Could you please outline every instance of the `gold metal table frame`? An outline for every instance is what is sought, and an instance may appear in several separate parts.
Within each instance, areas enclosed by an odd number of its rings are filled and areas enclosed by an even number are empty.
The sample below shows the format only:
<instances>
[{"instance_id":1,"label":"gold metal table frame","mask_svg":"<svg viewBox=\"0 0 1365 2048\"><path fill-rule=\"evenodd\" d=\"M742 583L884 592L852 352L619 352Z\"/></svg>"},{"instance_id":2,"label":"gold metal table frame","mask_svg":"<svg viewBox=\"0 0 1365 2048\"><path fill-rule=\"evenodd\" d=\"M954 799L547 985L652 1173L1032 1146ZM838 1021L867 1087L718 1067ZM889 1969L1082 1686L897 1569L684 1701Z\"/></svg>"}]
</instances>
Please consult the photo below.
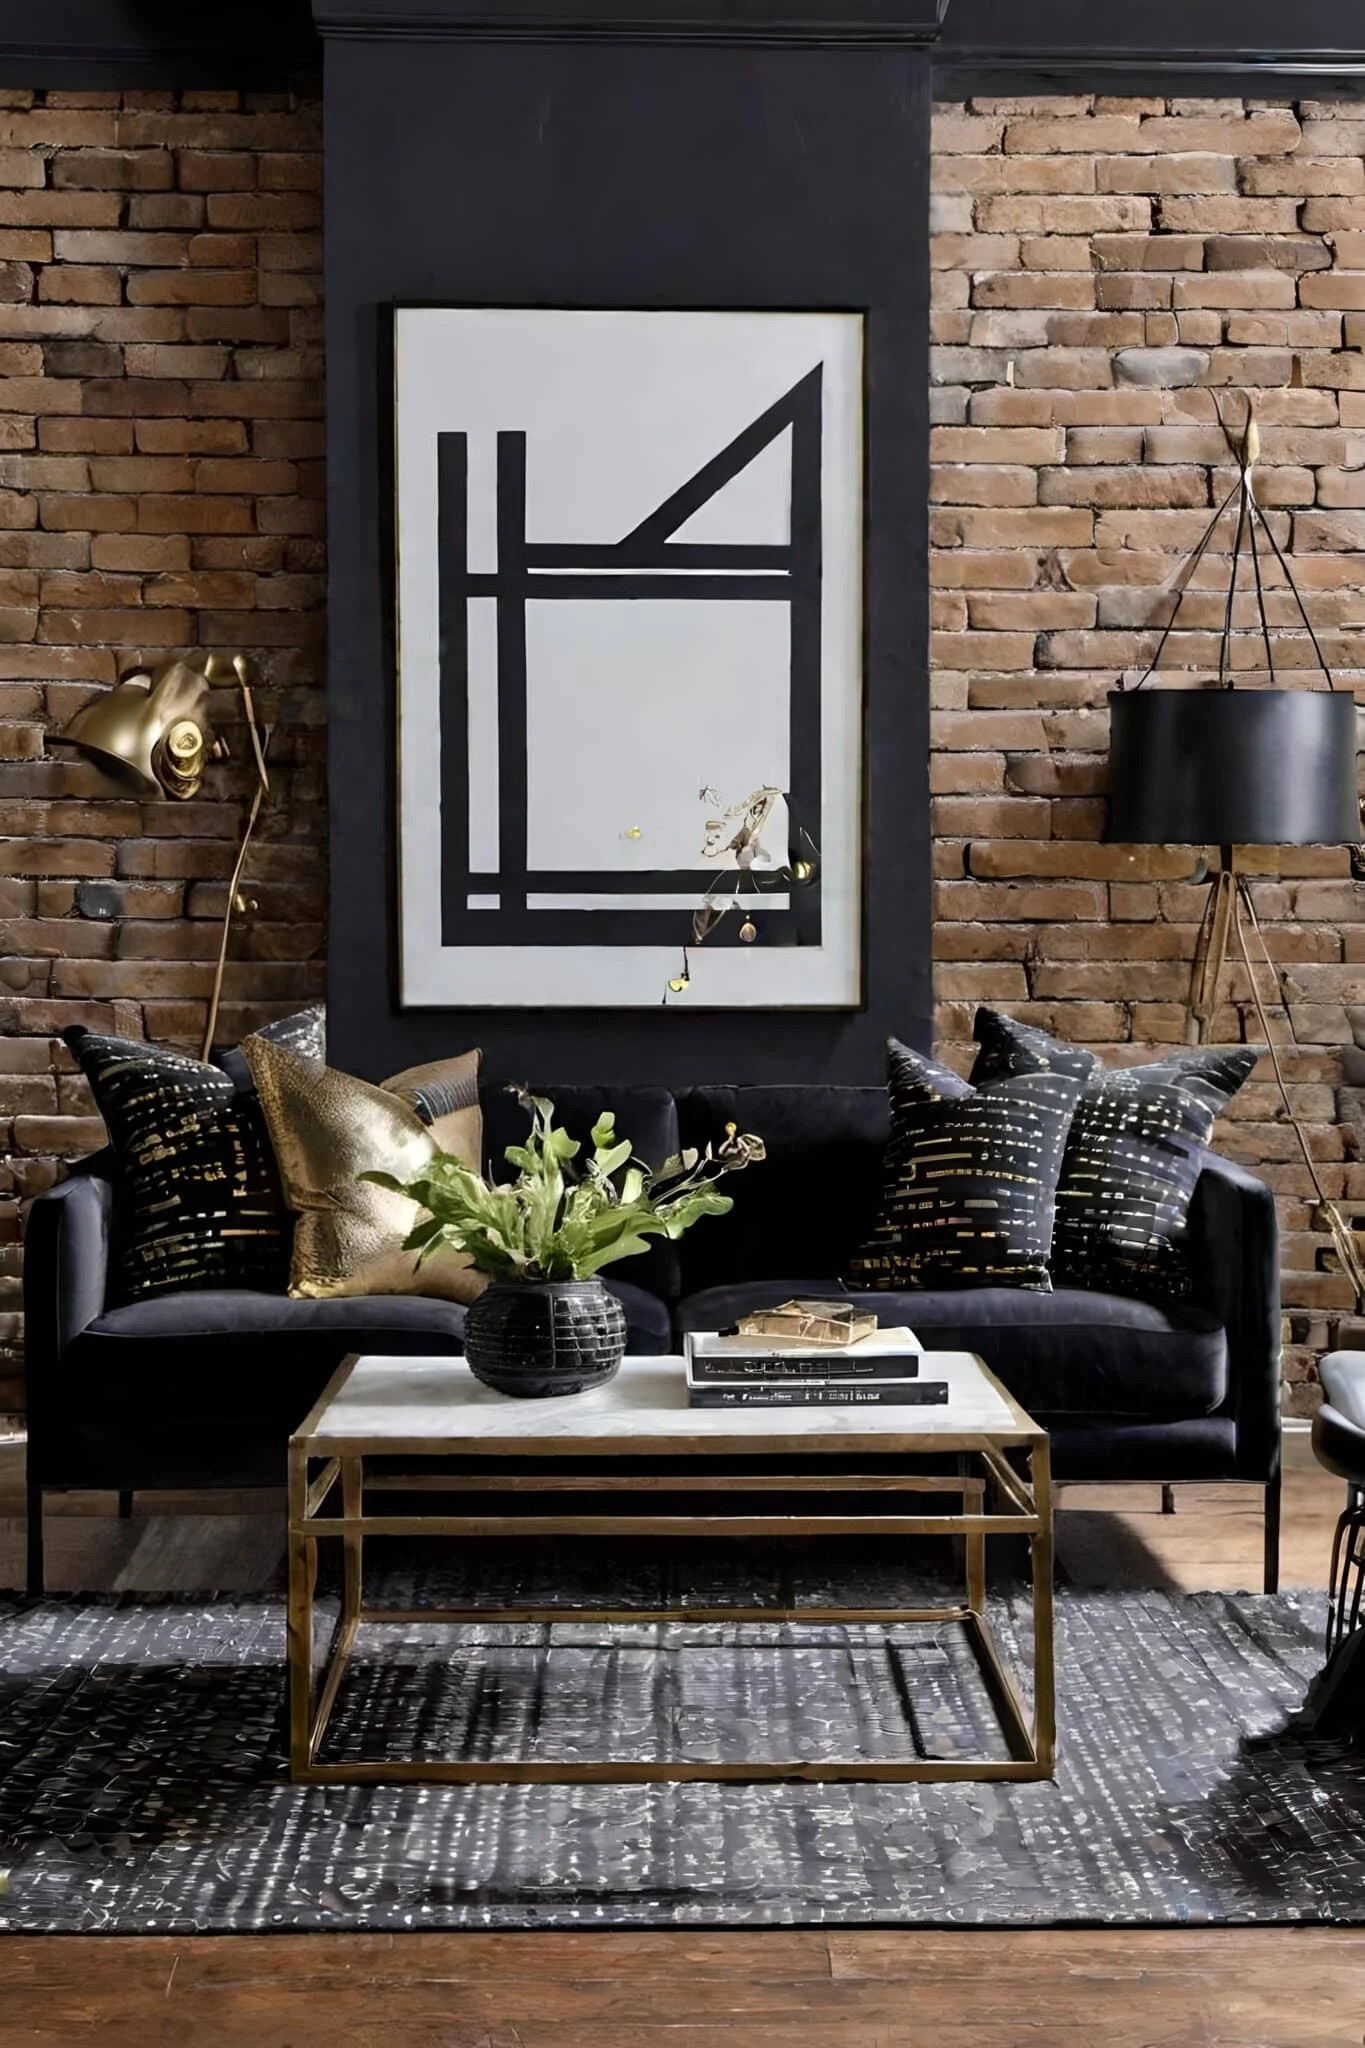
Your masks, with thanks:
<instances>
[{"instance_id":1,"label":"gold metal table frame","mask_svg":"<svg viewBox=\"0 0 1365 2048\"><path fill-rule=\"evenodd\" d=\"M300 1783L526 1784L530 1783L1035 1781L1052 1777L1055 1763L1052 1494L1048 1438L978 1359L981 1375L1012 1411L1013 1428L989 1431L879 1432L875 1438L824 1437L813 1414L810 1434L783 1440L750 1436L714 1446L713 1455L754 1457L754 1470L723 1475L687 1473L682 1460L698 1455L696 1439L611 1439L507 1442L330 1439L317 1425L357 1361L345 1361L289 1445L287 1648L291 1777ZM466 1760L369 1757L328 1762L320 1754L359 1627L382 1623L677 1624L736 1623L961 1624L1008 1754L941 1758ZM480 1537L516 1535L660 1535L685 1537L945 1535L962 1540L966 1585L962 1604L924 1607L739 1607L600 1608L531 1606L409 1610L370 1607L364 1598L364 1539L369 1535ZM1033 1602L1033 1701L1029 1712L986 1615L986 1542L1002 1534L1029 1539ZM545 1494L545 1513L462 1513L384 1512L384 1494L496 1493ZM951 1456L956 1473L773 1470L774 1456L798 1450L804 1461L834 1451L845 1460L858 1452ZM319 1542L332 1538L343 1546L340 1611L319 1671L314 1670L314 1597ZM698 1495L698 1509L685 1514L550 1511L556 1498L581 1493L629 1496L659 1492ZM366 1472L366 1458L437 1457L487 1457L487 1468L454 1474ZM679 1460L677 1472L585 1474L572 1471L571 1456ZM710 1510L706 1495L773 1493L781 1502L772 1512ZM792 1500L826 1493L868 1495L867 1512L822 1514ZM553 1452L557 1469L526 1476L514 1470L517 1456L547 1461ZM956 1511L926 1511L918 1499L949 1494L962 1502ZM1022 1453L1028 1470L1021 1473L1009 1454Z\"/></svg>"}]
</instances>

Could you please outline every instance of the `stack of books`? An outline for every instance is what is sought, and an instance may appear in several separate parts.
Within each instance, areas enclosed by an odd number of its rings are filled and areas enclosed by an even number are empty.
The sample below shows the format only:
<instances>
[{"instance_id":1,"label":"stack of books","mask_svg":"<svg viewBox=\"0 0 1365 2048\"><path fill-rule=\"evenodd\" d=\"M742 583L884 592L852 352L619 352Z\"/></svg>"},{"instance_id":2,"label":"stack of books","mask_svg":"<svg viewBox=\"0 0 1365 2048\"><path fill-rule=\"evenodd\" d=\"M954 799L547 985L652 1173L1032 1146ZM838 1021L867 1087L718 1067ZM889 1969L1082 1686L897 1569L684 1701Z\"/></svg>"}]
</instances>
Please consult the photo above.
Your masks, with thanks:
<instances>
[{"instance_id":1,"label":"stack of books","mask_svg":"<svg viewBox=\"0 0 1365 2048\"><path fill-rule=\"evenodd\" d=\"M853 1344L830 1344L744 1334L688 1333L685 1344L689 1406L714 1408L900 1404L929 1405L947 1402L948 1383L921 1376L922 1347L909 1328L878 1329Z\"/></svg>"}]
</instances>

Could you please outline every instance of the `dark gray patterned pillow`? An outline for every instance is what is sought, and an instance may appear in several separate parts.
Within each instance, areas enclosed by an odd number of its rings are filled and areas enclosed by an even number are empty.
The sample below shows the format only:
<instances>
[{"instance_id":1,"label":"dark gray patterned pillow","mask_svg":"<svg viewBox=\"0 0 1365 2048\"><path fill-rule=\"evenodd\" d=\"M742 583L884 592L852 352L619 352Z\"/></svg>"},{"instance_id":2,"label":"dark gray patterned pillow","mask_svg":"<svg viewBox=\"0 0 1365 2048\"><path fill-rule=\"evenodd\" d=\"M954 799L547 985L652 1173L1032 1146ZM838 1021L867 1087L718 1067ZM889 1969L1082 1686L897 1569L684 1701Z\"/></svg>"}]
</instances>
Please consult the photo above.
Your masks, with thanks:
<instances>
[{"instance_id":1,"label":"dark gray patterned pillow","mask_svg":"<svg viewBox=\"0 0 1365 2048\"><path fill-rule=\"evenodd\" d=\"M982 1006L975 1013L973 1033L979 1048L971 1073L971 1085L981 1086L1029 1072L1056 1071L1086 1082L1100 1063L1094 1051L1058 1040L1039 1027L1029 1025Z\"/></svg>"},{"instance_id":2,"label":"dark gray patterned pillow","mask_svg":"<svg viewBox=\"0 0 1365 2048\"><path fill-rule=\"evenodd\" d=\"M1182 1049L1146 1065L1111 1070L1091 1054L993 1012L979 1010L974 1031L981 1049L973 1069L973 1081L1015 1072L1058 1071L1067 1059L1089 1061L1088 1077L1069 1133L1058 1185L1051 1272L1060 1284L1154 1300L1186 1300L1200 1291L1187 1254L1188 1214L1216 1117L1249 1076L1260 1054L1256 1047Z\"/></svg>"},{"instance_id":3,"label":"dark gray patterned pillow","mask_svg":"<svg viewBox=\"0 0 1365 2048\"><path fill-rule=\"evenodd\" d=\"M111 1305L186 1289L245 1289L284 1292L288 1278L291 1232L263 1114L254 1096L239 1094L227 1073L169 1049L72 1027L64 1035L93 1091L117 1159L111 1274Z\"/></svg>"},{"instance_id":4,"label":"dark gray patterned pillow","mask_svg":"<svg viewBox=\"0 0 1365 2048\"><path fill-rule=\"evenodd\" d=\"M1034 1073L975 1090L950 1071L892 1039L888 1047L892 1134L886 1156L882 1208L872 1236L851 1262L844 1279L851 1287L878 1290L937 1287L1008 1286L1047 1290L1056 1185L1066 1137L1081 1089L1079 1080L1048 1072Z\"/></svg>"}]
</instances>

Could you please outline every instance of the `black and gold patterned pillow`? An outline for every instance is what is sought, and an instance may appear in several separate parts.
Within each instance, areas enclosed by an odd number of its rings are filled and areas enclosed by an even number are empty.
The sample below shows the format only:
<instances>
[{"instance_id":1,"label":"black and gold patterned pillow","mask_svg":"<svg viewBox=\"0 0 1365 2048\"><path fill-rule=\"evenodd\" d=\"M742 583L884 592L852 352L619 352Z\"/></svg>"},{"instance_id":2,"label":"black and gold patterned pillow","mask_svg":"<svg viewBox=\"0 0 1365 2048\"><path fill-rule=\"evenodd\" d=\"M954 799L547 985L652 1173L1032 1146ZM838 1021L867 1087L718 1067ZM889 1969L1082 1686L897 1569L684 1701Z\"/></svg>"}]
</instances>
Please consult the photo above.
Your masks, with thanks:
<instances>
[{"instance_id":1,"label":"black and gold patterned pillow","mask_svg":"<svg viewBox=\"0 0 1365 2048\"><path fill-rule=\"evenodd\" d=\"M73 1027L63 1035L91 1086L117 1159L110 1306L185 1289L245 1289L283 1292L287 1282L291 1234L265 1121L255 1096L238 1094L228 1074L173 1050Z\"/></svg>"},{"instance_id":2,"label":"black and gold patterned pillow","mask_svg":"<svg viewBox=\"0 0 1365 2048\"><path fill-rule=\"evenodd\" d=\"M1082 1088L1079 1079L1041 1071L975 1090L950 1071L892 1039L888 1047L892 1132L886 1155L882 1207L873 1235L852 1260L844 1278L851 1287L878 1290L937 1287L1010 1286L1046 1291L1057 1180L1067 1133Z\"/></svg>"},{"instance_id":3,"label":"black and gold patterned pillow","mask_svg":"<svg viewBox=\"0 0 1365 2048\"><path fill-rule=\"evenodd\" d=\"M1187 1254L1188 1214L1216 1117L1243 1084L1259 1058L1258 1047L1181 1049L1148 1064L1120 1069L1106 1068L1095 1056L993 1012L979 1011L974 1029L980 1048L972 1079L1039 1070L1040 1060L1053 1072L1080 1058L1090 1065L1069 1135L1058 1185L1051 1272L1059 1284L1155 1300L1186 1300L1200 1291Z\"/></svg>"},{"instance_id":4,"label":"black and gold patterned pillow","mask_svg":"<svg viewBox=\"0 0 1365 2048\"><path fill-rule=\"evenodd\" d=\"M977 1008L972 1032L979 1048L971 1073L971 1085L982 1086L1029 1072L1052 1071L1087 1081L1101 1063L1094 1051L1056 1039L1039 1027L1032 1026L985 1007Z\"/></svg>"}]
</instances>

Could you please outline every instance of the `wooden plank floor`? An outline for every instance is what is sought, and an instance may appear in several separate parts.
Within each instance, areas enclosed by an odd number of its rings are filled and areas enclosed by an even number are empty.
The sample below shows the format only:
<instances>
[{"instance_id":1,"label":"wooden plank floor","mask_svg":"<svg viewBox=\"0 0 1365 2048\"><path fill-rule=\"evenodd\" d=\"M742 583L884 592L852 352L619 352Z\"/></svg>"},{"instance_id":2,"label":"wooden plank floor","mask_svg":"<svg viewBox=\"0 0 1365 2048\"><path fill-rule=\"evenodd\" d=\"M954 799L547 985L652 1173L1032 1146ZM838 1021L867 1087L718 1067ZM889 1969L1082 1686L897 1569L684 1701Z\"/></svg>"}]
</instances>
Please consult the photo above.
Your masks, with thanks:
<instances>
[{"instance_id":1,"label":"wooden plank floor","mask_svg":"<svg viewBox=\"0 0 1365 2048\"><path fill-rule=\"evenodd\" d=\"M832 1931L117 1938L10 1938L0 1943L0 2048L99 2041L114 2048L458 2048L1360 2048L1365 2038L1365 1931L1290 1928L1258 1930ZM108 1495L55 1502L47 1520L51 1586L150 1590L249 1589L269 1576L279 1556L279 1502L268 1495L175 1502L139 1496L133 1521L117 1522ZM1192 1589L1259 1585L1260 1496L1248 1488L1179 1488L1175 1516L1162 1516L1156 1489L1067 1489L1059 1522L1059 1563L1072 1583ZM1315 1469L1299 1436L1287 1445L1284 1583L1322 1585L1342 1489ZM0 1446L0 1584L18 1585L22 1561L22 1454Z\"/></svg>"},{"instance_id":2,"label":"wooden plank floor","mask_svg":"<svg viewBox=\"0 0 1365 2048\"><path fill-rule=\"evenodd\" d=\"M137 1495L132 1520L118 1522L108 1493L50 1497L46 1512L47 1584L49 1591L251 1591L270 1583L282 1560L283 1494ZM1106 1488L1071 1486L1061 1489L1056 1548L1061 1574L1074 1585L1180 1590L1260 1588L1262 1488L1193 1484L1176 1488L1176 1514L1164 1516L1156 1486ZM1281 1580L1287 1586L1325 1586L1333 1531L1345 1489L1314 1464L1306 1435L1286 1437ZM23 1584L25 1539L22 1443L0 1443L0 1589Z\"/></svg>"},{"instance_id":3,"label":"wooden plank floor","mask_svg":"<svg viewBox=\"0 0 1365 2048\"><path fill-rule=\"evenodd\" d=\"M1207 1931L827 1932L349 1936L14 1940L0 1945L0 2045L82 2043L210 2048L620 2048L988 2048L1358 2048L1365 2023L1365 1933L1307 1929Z\"/></svg>"}]
</instances>

